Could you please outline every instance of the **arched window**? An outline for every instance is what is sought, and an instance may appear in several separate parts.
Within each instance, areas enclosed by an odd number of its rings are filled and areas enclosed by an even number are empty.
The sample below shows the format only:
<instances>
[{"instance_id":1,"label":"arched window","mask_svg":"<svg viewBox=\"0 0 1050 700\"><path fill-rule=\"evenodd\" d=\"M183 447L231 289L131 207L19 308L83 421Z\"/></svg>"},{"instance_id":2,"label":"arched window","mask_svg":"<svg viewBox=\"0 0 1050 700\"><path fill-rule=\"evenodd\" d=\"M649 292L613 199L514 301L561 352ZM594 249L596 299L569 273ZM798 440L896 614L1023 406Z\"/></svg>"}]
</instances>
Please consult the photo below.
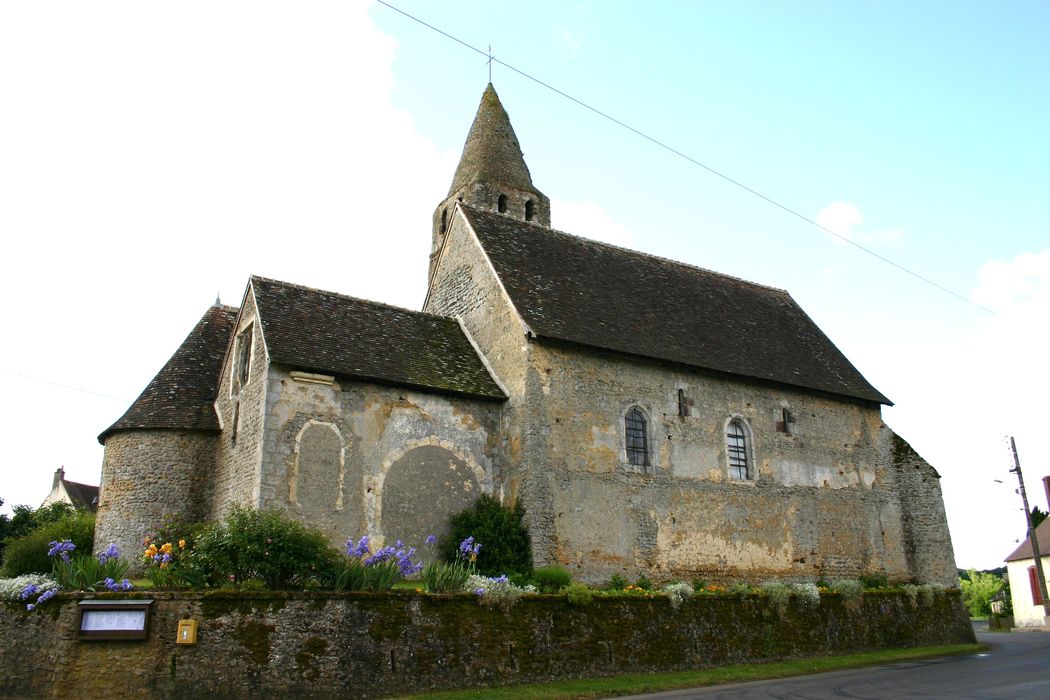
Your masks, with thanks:
<instances>
[{"instance_id":1,"label":"arched window","mask_svg":"<svg viewBox=\"0 0 1050 700\"><path fill-rule=\"evenodd\" d=\"M447 230L447 209L443 209L441 216L441 226L440 231L443 235Z\"/></svg>"},{"instance_id":2,"label":"arched window","mask_svg":"<svg viewBox=\"0 0 1050 700\"><path fill-rule=\"evenodd\" d=\"M639 408L635 407L628 410L625 416L626 455L629 464L639 466L649 466L649 460L647 426L647 421L644 414Z\"/></svg>"},{"instance_id":3,"label":"arched window","mask_svg":"<svg viewBox=\"0 0 1050 700\"><path fill-rule=\"evenodd\" d=\"M497 209L499 213L505 213L507 209L507 196L504 194L500 194L498 198L497 205Z\"/></svg>"},{"instance_id":4,"label":"arched window","mask_svg":"<svg viewBox=\"0 0 1050 700\"><path fill-rule=\"evenodd\" d=\"M525 213L525 221L532 221L534 216L534 202L530 199L526 200L524 209Z\"/></svg>"},{"instance_id":5,"label":"arched window","mask_svg":"<svg viewBox=\"0 0 1050 700\"><path fill-rule=\"evenodd\" d=\"M728 423L726 429L726 443L729 478L737 480L749 480L753 478L753 470L749 430L743 420L739 418L733 418Z\"/></svg>"}]
</instances>

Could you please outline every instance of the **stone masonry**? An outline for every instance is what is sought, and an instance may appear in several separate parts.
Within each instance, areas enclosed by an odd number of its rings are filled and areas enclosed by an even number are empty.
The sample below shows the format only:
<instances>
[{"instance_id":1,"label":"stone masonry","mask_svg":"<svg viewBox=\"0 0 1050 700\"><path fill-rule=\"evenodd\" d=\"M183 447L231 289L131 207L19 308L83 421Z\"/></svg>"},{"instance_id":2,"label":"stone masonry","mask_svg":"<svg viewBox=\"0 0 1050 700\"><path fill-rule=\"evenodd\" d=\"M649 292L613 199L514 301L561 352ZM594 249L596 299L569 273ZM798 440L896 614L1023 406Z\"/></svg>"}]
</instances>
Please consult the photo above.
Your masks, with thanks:
<instances>
[{"instance_id":1,"label":"stone masonry","mask_svg":"<svg viewBox=\"0 0 1050 700\"><path fill-rule=\"evenodd\" d=\"M63 594L33 614L10 602L0 616L0 696L15 698L281 698L368 698L424 694L445 689L498 687L563 679L672 671L918 646L974 643L974 634L957 590L914 601L902 593L868 594L851 605L832 594L811 608L793 603L778 614L764 597L698 596L674 609L665 597L596 598L589 606L570 605L563 596L529 596L507 610L479 605L474 595L449 596L306 593L155 593L146 641L77 641L78 595ZM197 645L176 645L177 624L186 617L200 621Z\"/></svg>"},{"instance_id":2,"label":"stone masonry","mask_svg":"<svg viewBox=\"0 0 1050 700\"><path fill-rule=\"evenodd\" d=\"M235 503L282 510L322 530L335 545L368 533L378 544L399 539L417 546L426 535L444 532L448 517L485 492L525 506L535 564L558 563L586 582L600 582L613 574L713 581L812 580L882 574L892 579L951 585L957 580L937 472L881 420L881 406L890 403L847 360L786 292L550 230L550 201L533 183L508 117L491 86L487 87L447 197L433 214L428 294L421 313L253 276L239 309L214 306L128 412L99 438L106 445L96 542L136 550L142 537L167 517L218 519Z\"/></svg>"}]
</instances>

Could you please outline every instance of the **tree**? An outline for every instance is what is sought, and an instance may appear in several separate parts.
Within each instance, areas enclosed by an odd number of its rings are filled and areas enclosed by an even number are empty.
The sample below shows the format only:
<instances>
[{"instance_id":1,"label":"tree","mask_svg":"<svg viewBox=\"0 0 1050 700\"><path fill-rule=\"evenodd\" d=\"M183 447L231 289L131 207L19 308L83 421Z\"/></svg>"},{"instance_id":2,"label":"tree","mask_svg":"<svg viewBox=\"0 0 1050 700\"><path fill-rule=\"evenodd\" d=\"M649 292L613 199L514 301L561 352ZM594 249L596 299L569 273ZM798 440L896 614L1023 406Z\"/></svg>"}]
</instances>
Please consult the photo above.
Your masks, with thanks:
<instances>
[{"instance_id":1,"label":"tree","mask_svg":"<svg viewBox=\"0 0 1050 700\"><path fill-rule=\"evenodd\" d=\"M1031 513L1031 521L1033 529L1037 527L1046 519L1048 515L1047 511L1043 511L1037 506L1033 506Z\"/></svg>"},{"instance_id":2,"label":"tree","mask_svg":"<svg viewBox=\"0 0 1050 700\"><path fill-rule=\"evenodd\" d=\"M3 560L3 555L4 543L9 534L10 524L10 517L6 514L0 514L0 564ZM4 500L0 497L0 507L3 507Z\"/></svg>"},{"instance_id":3,"label":"tree","mask_svg":"<svg viewBox=\"0 0 1050 700\"><path fill-rule=\"evenodd\" d=\"M5 544L4 559L2 571L4 576L10 578L31 573L46 573L51 570L53 561L47 556L49 542L70 539L79 553L90 553L93 545L95 518L94 513L87 509L81 510L70 508L58 519L48 519L56 511L46 510L41 517L43 522L20 536L8 538Z\"/></svg>"},{"instance_id":4,"label":"tree","mask_svg":"<svg viewBox=\"0 0 1050 700\"><path fill-rule=\"evenodd\" d=\"M20 538L42 527L59 521L72 515L76 510L69 504L64 502L57 502L35 510L31 507L26 505L14 505L12 516L0 515L0 564L4 561L5 553L8 543ZM5 502L0 497L0 506Z\"/></svg>"},{"instance_id":5,"label":"tree","mask_svg":"<svg viewBox=\"0 0 1050 700\"><path fill-rule=\"evenodd\" d=\"M968 569L968 580L963 579L960 583L962 592L963 601L967 608L971 617L981 617L989 615L991 611L990 605L992 598L1005 586L1002 578L992 573L978 572L974 569Z\"/></svg>"}]
</instances>

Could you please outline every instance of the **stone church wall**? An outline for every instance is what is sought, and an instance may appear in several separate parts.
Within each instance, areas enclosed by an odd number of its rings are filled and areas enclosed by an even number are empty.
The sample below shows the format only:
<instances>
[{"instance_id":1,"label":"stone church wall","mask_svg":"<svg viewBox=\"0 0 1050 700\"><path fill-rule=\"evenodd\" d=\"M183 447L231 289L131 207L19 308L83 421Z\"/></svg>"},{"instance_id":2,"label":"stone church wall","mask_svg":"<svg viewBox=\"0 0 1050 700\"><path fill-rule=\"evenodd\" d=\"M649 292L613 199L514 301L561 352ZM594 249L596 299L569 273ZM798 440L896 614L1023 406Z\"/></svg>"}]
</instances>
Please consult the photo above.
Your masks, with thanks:
<instances>
[{"instance_id":1,"label":"stone church wall","mask_svg":"<svg viewBox=\"0 0 1050 700\"><path fill-rule=\"evenodd\" d=\"M642 361L536 342L531 343L529 422L541 427L535 447L544 457L532 463L547 489L552 518L534 522L533 538L550 544L540 557L569 566L596 582L616 572L630 576L645 572L664 578L700 578L712 581L837 578L882 572L894 579L911 579L896 483L877 440L884 427L878 409L794 390L747 383ZM757 479L742 482L729 479L724 436L726 423L733 415L742 418L750 429ZM648 419L651 467L643 468L627 464L623 417L630 407L639 407ZM778 432L786 408L792 421ZM679 416L679 389L688 415Z\"/></svg>"},{"instance_id":2,"label":"stone church wall","mask_svg":"<svg viewBox=\"0 0 1050 700\"><path fill-rule=\"evenodd\" d=\"M899 485L900 468L882 434L893 434L883 425L879 409L788 388L777 388L589 350L532 341L463 218L454 217L437 264L425 311L459 317L510 395L503 409L504 501L520 496L526 508L536 561L565 563L596 580L618 573L731 580L775 578L834 578L869 573L947 583L943 561L951 547L935 478ZM733 415L743 417L750 428L758 478L747 483L729 480L724 435L726 421ZM630 406L642 407L651 427L652 467L640 470L626 464L623 417ZM679 416L679 389L689 415ZM920 555L908 542L928 542ZM787 408L791 423L777 429ZM901 488L912 489L904 503L898 494Z\"/></svg>"},{"instance_id":3,"label":"stone church wall","mask_svg":"<svg viewBox=\"0 0 1050 700\"><path fill-rule=\"evenodd\" d=\"M880 437L881 453L888 456L895 474L900 501L903 532L903 544L911 578L952 586L957 585L958 575L939 482L939 474L905 440L886 427Z\"/></svg>"},{"instance_id":4,"label":"stone church wall","mask_svg":"<svg viewBox=\"0 0 1050 700\"><path fill-rule=\"evenodd\" d=\"M427 535L445 533L449 515L470 506L480 493L497 491L500 477L495 456L499 426L499 404L290 371L271 366L265 416L264 457L261 470L259 507L283 508L325 532L334 544L369 533L377 545L399 539L418 547Z\"/></svg>"},{"instance_id":5,"label":"stone church wall","mask_svg":"<svg viewBox=\"0 0 1050 700\"><path fill-rule=\"evenodd\" d=\"M96 550L100 551L111 543L117 544L123 556L132 563L133 569L139 569L143 538L173 515L190 522L205 518L205 495L208 491L210 472L214 463L215 436L199 432L164 430L142 430L113 433L106 440L95 538Z\"/></svg>"},{"instance_id":6,"label":"stone church wall","mask_svg":"<svg viewBox=\"0 0 1050 700\"><path fill-rule=\"evenodd\" d=\"M215 404L222 431L216 442L215 469L212 478L212 491L207 514L209 519L220 519L232 504L257 505L259 500L259 480L258 467L262 460L262 455L267 378L269 364L263 336L257 316L254 298L249 287L244 301L222 375ZM233 380L237 343L248 327L252 327L252 348L248 381L234 392Z\"/></svg>"},{"instance_id":7,"label":"stone church wall","mask_svg":"<svg viewBox=\"0 0 1050 700\"><path fill-rule=\"evenodd\" d=\"M461 216L455 216L448 234L424 308L426 312L460 318L496 375L513 400L525 391L525 363L526 329L502 288L480 246Z\"/></svg>"},{"instance_id":8,"label":"stone church wall","mask_svg":"<svg viewBox=\"0 0 1050 700\"><path fill-rule=\"evenodd\" d=\"M526 426L521 419L524 396L526 392L526 367L528 347L525 328L496 277L478 242L460 216L455 216L452 223L435 269L433 281L423 311L459 318L510 398L502 406L499 446L505 467L501 482L495 486L507 506L520 496L533 505L528 514L529 522L543 517L542 499L529 498L526 480L529 475ZM536 552L537 544L534 537L533 545Z\"/></svg>"}]
</instances>

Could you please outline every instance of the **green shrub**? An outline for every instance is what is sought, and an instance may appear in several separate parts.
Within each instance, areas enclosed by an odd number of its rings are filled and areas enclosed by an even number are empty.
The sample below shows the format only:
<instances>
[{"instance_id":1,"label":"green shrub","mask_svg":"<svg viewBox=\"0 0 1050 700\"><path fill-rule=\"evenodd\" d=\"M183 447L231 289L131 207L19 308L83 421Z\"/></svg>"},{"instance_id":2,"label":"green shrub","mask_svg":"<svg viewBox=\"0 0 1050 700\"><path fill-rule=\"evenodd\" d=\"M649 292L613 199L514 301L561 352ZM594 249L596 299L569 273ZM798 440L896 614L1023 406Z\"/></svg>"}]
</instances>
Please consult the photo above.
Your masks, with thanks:
<instances>
[{"instance_id":1,"label":"green shrub","mask_svg":"<svg viewBox=\"0 0 1050 700\"><path fill-rule=\"evenodd\" d=\"M593 591L585 584L581 582L577 582L569 584L565 588L565 593L568 601L571 605L582 606L588 605L592 602L593 596Z\"/></svg>"},{"instance_id":2,"label":"green shrub","mask_svg":"<svg viewBox=\"0 0 1050 700\"><path fill-rule=\"evenodd\" d=\"M694 579L692 583L694 593L699 593L704 591L706 587L706 582L700 579Z\"/></svg>"},{"instance_id":3,"label":"green shrub","mask_svg":"<svg viewBox=\"0 0 1050 700\"><path fill-rule=\"evenodd\" d=\"M606 585L606 589L612 591L621 591L628 586L628 581L622 576L618 574L613 574Z\"/></svg>"},{"instance_id":4,"label":"green shrub","mask_svg":"<svg viewBox=\"0 0 1050 700\"><path fill-rule=\"evenodd\" d=\"M41 527L58 521L77 513L76 509L70 504L66 502L57 502L35 509L26 505L14 505L12 516L0 514L0 564L4 559L4 553L7 543L28 534ZM4 500L0 498L0 506Z\"/></svg>"},{"instance_id":5,"label":"green shrub","mask_svg":"<svg viewBox=\"0 0 1050 700\"><path fill-rule=\"evenodd\" d=\"M525 511L519 500L513 509L503 507L495 496L484 494L477 499L472 507L450 516L450 532L441 539L439 550L443 561L452 564L458 559L460 543L469 537L474 537L482 546L474 563L477 573L488 576L509 575L516 573L529 574L532 570L532 559L530 538L524 519Z\"/></svg>"},{"instance_id":6,"label":"green shrub","mask_svg":"<svg viewBox=\"0 0 1050 700\"><path fill-rule=\"evenodd\" d=\"M728 587L727 591L732 595L734 595L742 599L753 593L751 586L745 583L737 582Z\"/></svg>"},{"instance_id":7,"label":"green shrub","mask_svg":"<svg viewBox=\"0 0 1050 700\"><path fill-rule=\"evenodd\" d=\"M918 586L918 596L920 601L926 605L932 605L935 601L937 597L944 594L945 587L939 584L928 583Z\"/></svg>"},{"instance_id":8,"label":"green shrub","mask_svg":"<svg viewBox=\"0 0 1050 700\"><path fill-rule=\"evenodd\" d=\"M92 550L94 539L95 515L89 511L67 510L64 515L55 520L46 519L38 526L26 534L8 541L5 553L3 572L4 577L11 578L27 574L51 574L53 566L52 560L47 554L50 542L69 539L76 547L76 551L89 554ZM44 518L49 518L53 511L49 508Z\"/></svg>"},{"instance_id":9,"label":"green shrub","mask_svg":"<svg viewBox=\"0 0 1050 700\"><path fill-rule=\"evenodd\" d=\"M637 580L635 584L640 589L647 591L651 591L653 588L653 584L651 580L646 576L642 574Z\"/></svg>"},{"instance_id":10,"label":"green shrub","mask_svg":"<svg viewBox=\"0 0 1050 700\"><path fill-rule=\"evenodd\" d=\"M335 580L339 555L329 544L322 533L273 510L260 511L235 505L223 520L204 527L198 534L188 564L202 583L214 586L243 583L256 578L272 589L292 589L305 588L315 579L330 581Z\"/></svg>"},{"instance_id":11,"label":"green shrub","mask_svg":"<svg viewBox=\"0 0 1050 700\"><path fill-rule=\"evenodd\" d=\"M888 585L888 580L886 576L882 574L866 574L858 577L858 579L864 587L866 589L877 589L886 588Z\"/></svg>"},{"instance_id":12,"label":"green shrub","mask_svg":"<svg viewBox=\"0 0 1050 700\"><path fill-rule=\"evenodd\" d=\"M534 582L531 574L514 573L509 575L508 578L510 583L515 586L523 589L529 586L534 586Z\"/></svg>"},{"instance_id":13,"label":"green shrub","mask_svg":"<svg viewBox=\"0 0 1050 700\"><path fill-rule=\"evenodd\" d=\"M783 617L786 613L788 609L790 599L794 593L793 587L789 584L777 581L768 581L760 584L759 588L769 599L778 616Z\"/></svg>"},{"instance_id":14,"label":"green shrub","mask_svg":"<svg viewBox=\"0 0 1050 700\"><path fill-rule=\"evenodd\" d=\"M846 607L855 611L859 610L863 601L863 584L859 581L854 579L836 580L831 586L831 589L840 595Z\"/></svg>"},{"instance_id":15,"label":"green shrub","mask_svg":"<svg viewBox=\"0 0 1050 700\"><path fill-rule=\"evenodd\" d=\"M567 570L559 566L553 565L536 568L533 573L533 579L538 589L541 593L555 593L568 586L571 582L571 576Z\"/></svg>"},{"instance_id":16,"label":"green shrub","mask_svg":"<svg viewBox=\"0 0 1050 700\"><path fill-rule=\"evenodd\" d=\"M257 593L269 590L265 583L265 582L259 579L247 579L249 580L240 581L234 584L223 586L223 588L249 593Z\"/></svg>"}]
</instances>

